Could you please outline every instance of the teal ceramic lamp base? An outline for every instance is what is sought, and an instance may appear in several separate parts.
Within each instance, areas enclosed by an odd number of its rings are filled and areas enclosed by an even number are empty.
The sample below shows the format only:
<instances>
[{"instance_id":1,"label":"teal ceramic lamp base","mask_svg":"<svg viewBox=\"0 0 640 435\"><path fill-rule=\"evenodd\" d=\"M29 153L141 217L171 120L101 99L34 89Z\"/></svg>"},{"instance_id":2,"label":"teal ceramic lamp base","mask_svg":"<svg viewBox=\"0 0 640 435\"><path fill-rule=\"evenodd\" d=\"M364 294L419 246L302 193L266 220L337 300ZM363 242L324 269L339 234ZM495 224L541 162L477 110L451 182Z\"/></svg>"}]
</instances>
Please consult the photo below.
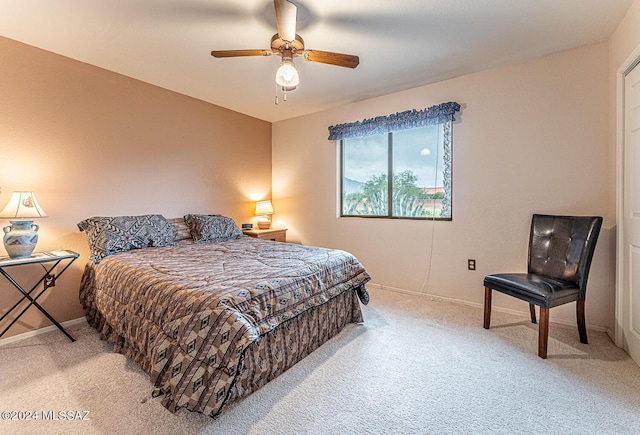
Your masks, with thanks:
<instances>
[{"instance_id":1,"label":"teal ceramic lamp base","mask_svg":"<svg viewBox=\"0 0 640 435\"><path fill-rule=\"evenodd\" d=\"M39 228L39 224L34 224L32 220L11 220L9 225L4 227L3 230L5 234L3 238L5 248L10 258L23 258L30 257L38 241L38 236L37 232Z\"/></svg>"}]
</instances>

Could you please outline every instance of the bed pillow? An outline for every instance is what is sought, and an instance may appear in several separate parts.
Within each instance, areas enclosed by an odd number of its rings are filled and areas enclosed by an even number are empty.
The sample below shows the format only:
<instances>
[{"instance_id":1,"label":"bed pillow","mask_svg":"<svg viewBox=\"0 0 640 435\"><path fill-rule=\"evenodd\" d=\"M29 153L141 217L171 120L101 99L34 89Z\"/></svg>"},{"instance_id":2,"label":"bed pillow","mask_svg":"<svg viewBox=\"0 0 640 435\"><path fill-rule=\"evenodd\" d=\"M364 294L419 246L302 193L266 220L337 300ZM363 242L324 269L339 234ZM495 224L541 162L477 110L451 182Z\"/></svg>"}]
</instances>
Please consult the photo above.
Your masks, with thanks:
<instances>
[{"instance_id":1,"label":"bed pillow","mask_svg":"<svg viewBox=\"0 0 640 435\"><path fill-rule=\"evenodd\" d=\"M144 215L140 216L92 217L78 223L78 228L86 233L90 250L90 260L97 263L106 256L119 252L148 247L170 246L174 244L172 228L166 219L161 215Z\"/></svg>"},{"instance_id":2,"label":"bed pillow","mask_svg":"<svg viewBox=\"0 0 640 435\"><path fill-rule=\"evenodd\" d=\"M190 228L183 217L178 218L173 218L167 219L172 228L174 243L182 240L191 239L192 237Z\"/></svg>"},{"instance_id":3,"label":"bed pillow","mask_svg":"<svg viewBox=\"0 0 640 435\"><path fill-rule=\"evenodd\" d=\"M188 214L183 217L190 228L192 237L195 243L216 242L231 240L244 236L233 220L230 218L219 215L208 215Z\"/></svg>"}]
</instances>

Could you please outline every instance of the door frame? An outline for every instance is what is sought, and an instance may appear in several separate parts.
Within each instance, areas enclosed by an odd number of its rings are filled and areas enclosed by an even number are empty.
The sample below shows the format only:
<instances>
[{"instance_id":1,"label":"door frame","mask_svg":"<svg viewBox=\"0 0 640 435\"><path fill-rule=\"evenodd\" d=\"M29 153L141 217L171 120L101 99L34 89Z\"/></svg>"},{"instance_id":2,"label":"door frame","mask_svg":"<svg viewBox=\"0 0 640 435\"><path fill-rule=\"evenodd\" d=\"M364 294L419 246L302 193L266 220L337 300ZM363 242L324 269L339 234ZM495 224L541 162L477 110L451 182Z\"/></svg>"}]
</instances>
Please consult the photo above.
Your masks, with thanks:
<instances>
[{"instance_id":1,"label":"door frame","mask_svg":"<svg viewBox=\"0 0 640 435\"><path fill-rule=\"evenodd\" d=\"M623 279L624 239L624 217L623 213L624 181L625 109L625 74L634 67L640 68L640 45L638 45L618 68L616 74L616 229L616 252L615 303L614 342L619 347L624 347L623 317L624 311L622 292Z\"/></svg>"}]
</instances>

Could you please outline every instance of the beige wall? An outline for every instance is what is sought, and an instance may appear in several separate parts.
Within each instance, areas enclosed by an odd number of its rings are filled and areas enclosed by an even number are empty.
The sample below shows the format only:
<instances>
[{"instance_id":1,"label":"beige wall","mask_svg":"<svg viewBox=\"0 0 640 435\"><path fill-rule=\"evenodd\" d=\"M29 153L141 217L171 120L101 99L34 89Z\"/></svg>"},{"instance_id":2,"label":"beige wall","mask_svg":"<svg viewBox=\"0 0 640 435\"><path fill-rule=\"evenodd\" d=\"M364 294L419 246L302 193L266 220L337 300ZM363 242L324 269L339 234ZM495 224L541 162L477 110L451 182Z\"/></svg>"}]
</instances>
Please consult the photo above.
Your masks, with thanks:
<instances>
[{"instance_id":1,"label":"beige wall","mask_svg":"<svg viewBox=\"0 0 640 435\"><path fill-rule=\"evenodd\" d=\"M615 74L618 69L631 54L636 50L640 44L640 0L635 0L632 4L624 18L610 39L609 43L610 55L610 62L611 84L615 85ZM615 100L615 88L611 87L612 96L612 100Z\"/></svg>"},{"instance_id":2,"label":"beige wall","mask_svg":"<svg viewBox=\"0 0 640 435\"><path fill-rule=\"evenodd\" d=\"M610 237L616 219L609 207L608 88L608 43L602 43L556 54L528 62L494 69L273 124L273 193L276 225L289 227L288 239L347 250L355 254L371 273L374 283L402 290L480 303L483 297L482 278L488 273L526 270L528 231L532 212L603 215L605 222L593 263L587 302L587 323L609 328L611 300L615 292L611 285ZM447 101L456 101L463 106L453 132L453 222L408 221L336 217L336 145L327 140L328 126L411 109L419 109ZM552 320L575 324L575 308L573 304L552 310ZM494 306L527 312L527 304L499 294L494 299ZM477 259L477 272L467 271L467 258Z\"/></svg>"},{"instance_id":3,"label":"beige wall","mask_svg":"<svg viewBox=\"0 0 640 435\"><path fill-rule=\"evenodd\" d=\"M85 236L76 227L76 223L89 216L159 213L169 217L177 217L189 212L219 213L232 217L239 223L253 219L253 201L270 197L271 181L271 124L104 70L0 37L0 206L4 207L13 190L33 190L49 217L41 220L40 239L37 250L66 248L78 251L83 255L41 302L60 322L84 316L78 301L78 283L88 252ZM4 337L50 325L33 307ZM0 277L0 314L18 299L18 292ZM40 266L15 269L25 286L29 287ZM4 248L0 246L0 255L5 255Z\"/></svg>"}]
</instances>

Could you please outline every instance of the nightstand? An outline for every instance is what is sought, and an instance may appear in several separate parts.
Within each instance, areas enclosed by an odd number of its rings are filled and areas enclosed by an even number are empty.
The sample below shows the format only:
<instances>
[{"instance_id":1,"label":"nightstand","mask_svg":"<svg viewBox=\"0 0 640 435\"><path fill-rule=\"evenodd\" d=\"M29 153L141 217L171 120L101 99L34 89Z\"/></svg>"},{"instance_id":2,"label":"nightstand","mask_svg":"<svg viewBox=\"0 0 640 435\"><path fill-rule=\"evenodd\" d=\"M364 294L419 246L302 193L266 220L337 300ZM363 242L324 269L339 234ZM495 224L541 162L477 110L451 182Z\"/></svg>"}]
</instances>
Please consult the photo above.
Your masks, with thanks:
<instances>
[{"instance_id":1,"label":"nightstand","mask_svg":"<svg viewBox=\"0 0 640 435\"><path fill-rule=\"evenodd\" d=\"M1 338L29 308L33 305L57 327L62 332L72 341L76 341L60 324L57 320L44 309L37 301L48 289L55 286L55 281L59 279L72 263L79 257L78 253L68 250L58 250L49 252L33 253L30 257L22 258L0 257L0 273L22 294L22 298L0 318L0 322L20 306L23 301L28 301L28 304L22 309L8 326L0 333ZM28 291L27 291L10 275L8 269L16 266L33 265L38 264L42 265L43 270L40 270L41 276L35 285ZM52 273L59 264L61 268L56 274Z\"/></svg>"},{"instance_id":2,"label":"nightstand","mask_svg":"<svg viewBox=\"0 0 640 435\"><path fill-rule=\"evenodd\" d=\"M287 229L272 228L265 230L255 229L242 231L244 232L242 233L250 237L266 240L276 241L281 242L286 242L286 233Z\"/></svg>"}]
</instances>

